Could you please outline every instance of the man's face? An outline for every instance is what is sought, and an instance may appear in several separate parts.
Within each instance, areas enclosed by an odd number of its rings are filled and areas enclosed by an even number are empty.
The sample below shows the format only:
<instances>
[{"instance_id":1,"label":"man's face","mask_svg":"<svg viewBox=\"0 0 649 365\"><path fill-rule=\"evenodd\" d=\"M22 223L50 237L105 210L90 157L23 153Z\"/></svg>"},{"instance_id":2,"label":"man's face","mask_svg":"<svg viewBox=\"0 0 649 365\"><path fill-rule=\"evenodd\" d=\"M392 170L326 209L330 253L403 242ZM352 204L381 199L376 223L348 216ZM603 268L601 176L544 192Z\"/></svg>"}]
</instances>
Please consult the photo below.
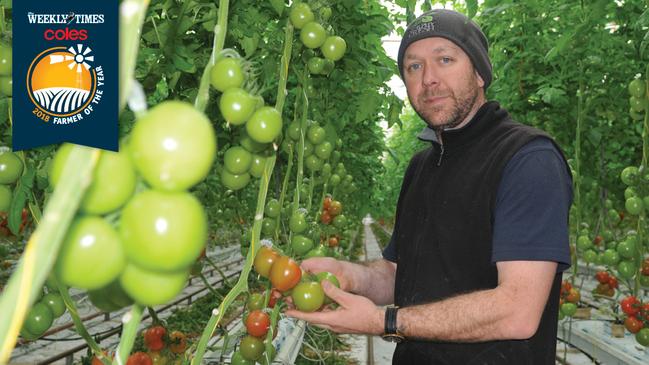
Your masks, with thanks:
<instances>
[{"instance_id":1,"label":"man's face","mask_svg":"<svg viewBox=\"0 0 649 365\"><path fill-rule=\"evenodd\" d=\"M417 113L433 128L437 130L462 126L469 120L484 102L484 82L475 70L468 56L459 46L444 38L432 37L413 42L405 51L403 67L404 81L410 101Z\"/></svg>"}]
</instances>

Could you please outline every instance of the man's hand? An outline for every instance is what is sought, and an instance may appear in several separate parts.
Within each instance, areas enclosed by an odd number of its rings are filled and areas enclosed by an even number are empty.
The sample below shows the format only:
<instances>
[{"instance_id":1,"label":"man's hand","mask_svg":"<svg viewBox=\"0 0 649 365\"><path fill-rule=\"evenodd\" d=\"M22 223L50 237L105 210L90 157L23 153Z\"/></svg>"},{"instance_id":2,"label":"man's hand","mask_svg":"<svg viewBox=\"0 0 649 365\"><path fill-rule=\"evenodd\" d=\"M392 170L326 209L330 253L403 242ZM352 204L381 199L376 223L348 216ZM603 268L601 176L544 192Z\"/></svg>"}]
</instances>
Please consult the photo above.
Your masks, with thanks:
<instances>
[{"instance_id":1,"label":"man's hand","mask_svg":"<svg viewBox=\"0 0 649 365\"><path fill-rule=\"evenodd\" d=\"M315 274L322 272L329 272L335 275L339 282L342 290L347 291L351 291L353 287L352 280L352 272L347 266L349 263L326 257L317 257L304 260L300 266L304 271Z\"/></svg>"},{"instance_id":2,"label":"man's hand","mask_svg":"<svg viewBox=\"0 0 649 365\"><path fill-rule=\"evenodd\" d=\"M307 321L312 324L339 333L379 335L383 333L384 325L384 310L378 307L370 300L361 296L348 293L343 290L338 288L325 279L321 283L326 295L339 305L338 309L319 312L306 313L295 310L288 310L284 313L288 316ZM328 269L320 271L330 271Z\"/></svg>"}]
</instances>

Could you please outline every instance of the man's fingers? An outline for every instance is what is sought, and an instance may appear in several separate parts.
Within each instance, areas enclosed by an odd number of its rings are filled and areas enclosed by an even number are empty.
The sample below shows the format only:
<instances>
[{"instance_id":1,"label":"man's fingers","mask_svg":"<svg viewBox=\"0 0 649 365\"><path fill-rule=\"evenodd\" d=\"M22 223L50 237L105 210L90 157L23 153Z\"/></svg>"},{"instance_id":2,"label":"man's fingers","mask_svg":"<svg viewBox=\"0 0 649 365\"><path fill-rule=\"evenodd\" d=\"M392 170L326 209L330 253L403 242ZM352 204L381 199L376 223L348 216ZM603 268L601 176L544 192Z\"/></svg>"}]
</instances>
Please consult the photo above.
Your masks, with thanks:
<instances>
[{"instance_id":1,"label":"man's fingers","mask_svg":"<svg viewBox=\"0 0 649 365\"><path fill-rule=\"evenodd\" d=\"M339 304L344 306L345 299L353 295L348 293L332 284L329 280L322 280L321 284L326 296L327 296L334 301Z\"/></svg>"}]
</instances>

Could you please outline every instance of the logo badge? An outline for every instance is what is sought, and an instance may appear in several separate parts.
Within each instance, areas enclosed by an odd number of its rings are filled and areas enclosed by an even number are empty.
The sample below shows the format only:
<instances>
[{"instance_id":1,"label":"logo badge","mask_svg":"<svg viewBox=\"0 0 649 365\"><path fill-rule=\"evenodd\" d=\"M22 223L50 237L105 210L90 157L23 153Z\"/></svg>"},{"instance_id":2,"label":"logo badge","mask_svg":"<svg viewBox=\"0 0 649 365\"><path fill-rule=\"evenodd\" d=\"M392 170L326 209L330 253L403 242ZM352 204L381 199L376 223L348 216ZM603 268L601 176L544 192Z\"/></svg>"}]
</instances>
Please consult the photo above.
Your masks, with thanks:
<instances>
[{"instance_id":1,"label":"logo badge","mask_svg":"<svg viewBox=\"0 0 649 365\"><path fill-rule=\"evenodd\" d=\"M14 42L13 93L14 100L13 121L13 142L14 150L26 149L56 143L69 142L117 151L118 127L118 61L117 57L118 41L118 25L117 4L100 2L80 5L75 1L67 0L54 3L42 1L32 2L17 2L13 10L15 34Z\"/></svg>"}]
</instances>

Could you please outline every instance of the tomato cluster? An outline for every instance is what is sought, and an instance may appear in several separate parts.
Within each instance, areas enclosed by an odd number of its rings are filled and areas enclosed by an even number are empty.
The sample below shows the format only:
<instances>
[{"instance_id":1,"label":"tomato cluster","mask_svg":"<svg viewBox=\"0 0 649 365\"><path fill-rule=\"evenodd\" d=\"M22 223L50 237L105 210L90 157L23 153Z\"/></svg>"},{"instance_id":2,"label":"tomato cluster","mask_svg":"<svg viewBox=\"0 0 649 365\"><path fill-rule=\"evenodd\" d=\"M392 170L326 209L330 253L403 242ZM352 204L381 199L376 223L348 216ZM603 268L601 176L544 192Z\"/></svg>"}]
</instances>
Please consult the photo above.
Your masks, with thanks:
<instances>
[{"instance_id":1,"label":"tomato cluster","mask_svg":"<svg viewBox=\"0 0 649 365\"><path fill-rule=\"evenodd\" d=\"M80 213L71 224L64 239L54 270L58 278L66 285L88 290L91 299L100 309L109 310L130 304L130 298L143 305L152 306L162 304L173 298L184 288L190 269L205 246L207 235L207 218L202 206L188 189L205 178L211 168L216 152L216 140L213 128L206 116L187 103L175 101L166 101L154 107L136 121L134 128L118 153L103 151L97 163L92 182L80 203ZM70 173L67 166L73 145L63 145L55 156L50 174L50 183L56 187L64 173ZM117 227L105 217L119 215ZM139 179L145 183L135 192Z\"/></svg>"},{"instance_id":2,"label":"tomato cluster","mask_svg":"<svg viewBox=\"0 0 649 365\"><path fill-rule=\"evenodd\" d=\"M328 75L334 68L334 62L340 60L345 54L347 47L346 41L342 37L334 35L328 35L326 30L322 24L326 22L332 14L331 9L327 6L320 6L318 10L318 19L316 22L316 15L308 4L304 2L294 3L291 9L289 16L292 25L301 32L299 37L303 45L310 50L314 50L319 48L323 57L321 57L313 51L309 51L304 54L309 72L314 75Z\"/></svg>"},{"instance_id":3,"label":"tomato cluster","mask_svg":"<svg viewBox=\"0 0 649 365\"><path fill-rule=\"evenodd\" d=\"M249 65L235 53L232 57L221 56L210 70L211 85L222 93L219 100L219 109L227 123L234 126L246 126L240 130L239 144L232 146L225 151L221 178L222 182L228 189L235 190L241 189L247 185L252 177L258 178L262 175L270 144L280 136L283 124L281 113L273 107L264 105L263 97L253 95L246 90L246 69Z\"/></svg>"},{"instance_id":4,"label":"tomato cluster","mask_svg":"<svg viewBox=\"0 0 649 365\"><path fill-rule=\"evenodd\" d=\"M649 346L649 303L644 303L634 296L628 296L620 301L620 307L622 311L626 316L624 323L625 327L630 333L634 334L637 342L644 346Z\"/></svg>"},{"instance_id":5,"label":"tomato cluster","mask_svg":"<svg viewBox=\"0 0 649 365\"><path fill-rule=\"evenodd\" d=\"M11 45L0 42L0 95L12 96L12 49Z\"/></svg>"},{"instance_id":6,"label":"tomato cluster","mask_svg":"<svg viewBox=\"0 0 649 365\"><path fill-rule=\"evenodd\" d=\"M40 293L35 303L28 312L23 324L20 334L25 340L33 340L42 336L51 326L54 320L58 318L65 313L66 307L61 296L54 285L50 284L46 286L47 294Z\"/></svg>"},{"instance_id":7,"label":"tomato cluster","mask_svg":"<svg viewBox=\"0 0 649 365\"><path fill-rule=\"evenodd\" d=\"M18 155L5 148L0 149L0 217L6 217L9 211L9 210L13 196L13 192L11 186L16 183L22 174L24 169L24 164Z\"/></svg>"},{"instance_id":8,"label":"tomato cluster","mask_svg":"<svg viewBox=\"0 0 649 365\"><path fill-rule=\"evenodd\" d=\"M595 275L596 280L600 283L598 285L593 291L592 293L609 297L614 297L615 291L618 287L618 281L616 277L610 274L606 271L598 271Z\"/></svg>"},{"instance_id":9,"label":"tomato cluster","mask_svg":"<svg viewBox=\"0 0 649 365\"><path fill-rule=\"evenodd\" d=\"M560 304L559 319L562 319L564 316L571 317L575 314L577 309L577 305L581 298L580 291L576 288L574 288L570 282L566 280L564 280L561 285L560 294Z\"/></svg>"}]
</instances>

